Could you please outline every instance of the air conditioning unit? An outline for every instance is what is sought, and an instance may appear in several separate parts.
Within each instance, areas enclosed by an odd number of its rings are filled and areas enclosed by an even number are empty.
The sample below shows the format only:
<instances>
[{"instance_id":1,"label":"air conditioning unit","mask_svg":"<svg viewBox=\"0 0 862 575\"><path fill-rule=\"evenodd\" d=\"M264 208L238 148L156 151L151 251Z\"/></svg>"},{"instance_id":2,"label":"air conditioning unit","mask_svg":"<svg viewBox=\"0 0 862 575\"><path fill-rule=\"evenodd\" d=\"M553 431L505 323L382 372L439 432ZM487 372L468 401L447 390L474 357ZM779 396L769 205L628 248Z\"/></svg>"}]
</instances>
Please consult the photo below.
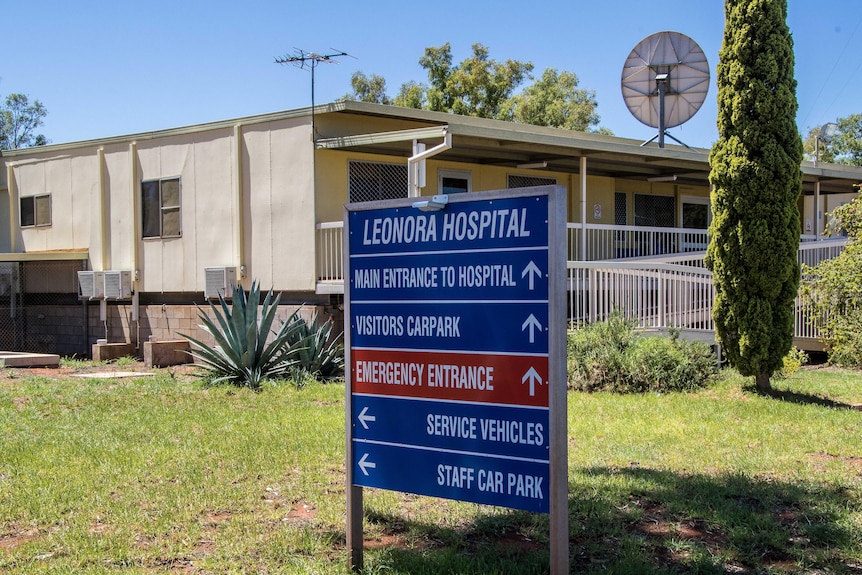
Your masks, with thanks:
<instances>
[{"instance_id":1,"label":"air conditioning unit","mask_svg":"<svg viewBox=\"0 0 862 575\"><path fill-rule=\"evenodd\" d=\"M80 297L90 299L102 299L104 296L104 272L98 271L77 271L80 289Z\"/></svg>"},{"instance_id":2,"label":"air conditioning unit","mask_svg":"<svg viewBox=\"0 0 862 575\"><path fill-rule=\"evenodd\" d=\"M209 267L204 269L205 275L205 284L204 297L208 299L214 298L218 298L219 294L226 299L231 299L233 287L236 283L236 267Z\"/></svg>"},{"instance_id":3,"label":"air conditioning unit","mask_svg":"<svg viewBox=\"0 0 862 575\"><path fill-rule=\"evenodd\" d=\"M104 272L104 297L107 299L127 299L132 297L132 275L131 271L125 270L111 270Z\"/></svg>"}]
</instances>

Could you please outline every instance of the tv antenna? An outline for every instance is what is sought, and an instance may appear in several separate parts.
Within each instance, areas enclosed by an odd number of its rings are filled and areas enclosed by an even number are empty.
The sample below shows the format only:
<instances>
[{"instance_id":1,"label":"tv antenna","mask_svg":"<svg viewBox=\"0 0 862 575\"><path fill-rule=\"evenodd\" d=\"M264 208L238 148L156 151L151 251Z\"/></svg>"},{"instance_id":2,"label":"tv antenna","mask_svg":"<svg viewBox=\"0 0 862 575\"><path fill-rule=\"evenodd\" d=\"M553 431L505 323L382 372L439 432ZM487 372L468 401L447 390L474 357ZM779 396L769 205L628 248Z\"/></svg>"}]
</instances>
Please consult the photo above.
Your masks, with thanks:
<instances>
[{"instance_id":1,"label":"tv antenna","mask_svg":"<svg viewBox=\"0 0 862 575\"><path fill-rule=\"evenodd\" d=\"M314 122L315 106L315 69L320 63L335 64L340 63L332 58L348 56L353 57L343 51L330 49L333 53L327 54L320 54L313 52L308 52L302 49L294 48L294 54L289 56L275 57L275 63L280 64L291 64L301 69L310 69L311 73L311 102L313 135L316 136L316 130Z\"/></svg>"},{"instance_id":2,"label":"tv antenna","mask_svg":"<svg viewBox=\"0 0 862 575\"><path fill-rule=\"evenodd\" d=\"M641 122L651 127L658 128L658 133L642 145L647 145L658 138L658 146L663 149L665 135L687 148L691 148L666 131L687 121L699 110L705 99L709 88L709 66L704 52L690 37L677 32L666 31L650 35L635 46L628 57L622 71L621 86L623 98L630 112Z\"/></svg>"}]
</instances>

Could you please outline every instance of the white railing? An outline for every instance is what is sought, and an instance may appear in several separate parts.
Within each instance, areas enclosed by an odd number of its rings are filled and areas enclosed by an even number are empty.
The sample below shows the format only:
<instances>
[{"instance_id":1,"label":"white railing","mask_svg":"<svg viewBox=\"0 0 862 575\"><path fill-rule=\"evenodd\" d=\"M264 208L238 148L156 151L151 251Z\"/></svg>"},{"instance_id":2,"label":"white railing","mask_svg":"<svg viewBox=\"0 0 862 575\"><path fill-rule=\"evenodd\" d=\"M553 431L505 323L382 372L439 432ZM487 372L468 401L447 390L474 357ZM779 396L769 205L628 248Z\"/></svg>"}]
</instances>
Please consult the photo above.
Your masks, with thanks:
<instances>
[{"instance_id":1,"label":"white railing","mask_svg":"<svg viewBox=\"0 0 862 575\"><path fill-rule=\"evenodd\" d=\"M824 240L803 242L800 246L798 253L798 260L801 265L815 266L822 261L837 257L846 247L848 242L847 238L840 238Z\"/></svg>"},{"instance_id":2,"label":"white railing","mask_svg":"<svg viewBox=\"0 0 862 575\"><path fill-rule=\"evenodd\" d=\"M714 294L711 272L701 268L656 262L611 261L597 262L579 262L570 261L567 265L569 322L571 326L605 320L613 313L618 312L628 319L634 320L640 329L661 329L673 328L708 332L713 330L712 313Z\"/></svg>"},{"instance_id":3,"label":"white railing","mask_svg":"<svg viewBox=\"0 0 862 575\"><path fill-rule=\"evenodd\" d=\"M707 333L715 331L712 316L714 293L711 274L703 265L706 231L677 228L649 228L595 225L588 225L586 232L588 261L577 261L582 231L580 224L568 224L569 260L567 265L568 319L571 325L604 320L616 309L645 329L676 329ZM317 223L317 241L318 289L323 293L343 293L343 222ZM813 241L808 237L799 246L799 262L812 266L824 260L836 257L846 247L847 239ZM816 340L819 335L818 327L809 320L810 312L797 300L796 308L795 337Z\"/></svg>"},{"instance_id":4,"label":"white railing","mask_svg":"<svg viewBox=\"0 0 862 575\"><path fill-rule=\"evenodd\" d=\"M318 281L344 281L343 263L343 222L325 222L316 224L317 234L316 242L317 250L317 273Z\"/></svg>"},{"instance_id":5,"label":"white railing","mask_svg":"<svg viewBox=\"0 0 862 575\"><path fill-rule=\"evenodd\" d=\"M578 223L567 223L568 247L568 259L572 261L593 261L637 258L705 251L707 243L707 230L703 229L632 226L622 226L599 224L587 224L585 227ZM582 251L583 237L586 237L586 249Z\"/></svg>"}]
</instances>

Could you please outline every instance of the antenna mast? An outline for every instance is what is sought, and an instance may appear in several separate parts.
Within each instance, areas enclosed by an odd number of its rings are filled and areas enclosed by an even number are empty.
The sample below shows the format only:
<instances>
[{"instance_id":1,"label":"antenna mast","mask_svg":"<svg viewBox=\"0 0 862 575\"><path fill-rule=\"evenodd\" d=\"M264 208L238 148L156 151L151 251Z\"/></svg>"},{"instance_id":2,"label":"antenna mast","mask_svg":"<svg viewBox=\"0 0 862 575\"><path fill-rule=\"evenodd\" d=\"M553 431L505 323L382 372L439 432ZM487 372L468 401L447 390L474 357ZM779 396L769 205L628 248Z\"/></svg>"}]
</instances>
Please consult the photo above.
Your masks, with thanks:
<instances>
[{"instance_id":1,"label":"antenna mast","mask_svg":"<svg viewBox=\"0 0 862 575\"><path fill-rule=\"evenodd\" d=\"M331 49L333 53L327 54L320 54L312 52L308 52L294 47L294 54L290 56L276 57L274 63L281 64L291 64L301 69L311 68L311 98L312 120L313 140L317 135L314 118L315 112L315 68L321 63L337 64L338 62L332 58L347 56L351 56L343 51Z\"/></svg>"}]
</instances>

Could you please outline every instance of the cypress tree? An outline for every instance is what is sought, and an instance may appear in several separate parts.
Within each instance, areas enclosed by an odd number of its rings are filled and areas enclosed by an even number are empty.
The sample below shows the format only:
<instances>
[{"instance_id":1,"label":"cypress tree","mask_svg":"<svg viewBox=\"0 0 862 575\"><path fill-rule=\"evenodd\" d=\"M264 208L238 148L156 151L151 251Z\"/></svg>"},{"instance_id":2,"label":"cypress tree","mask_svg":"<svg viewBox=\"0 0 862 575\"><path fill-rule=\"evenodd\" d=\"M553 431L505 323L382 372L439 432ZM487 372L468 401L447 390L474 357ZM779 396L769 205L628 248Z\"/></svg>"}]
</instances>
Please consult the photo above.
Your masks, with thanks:
<instances>
[{"instance_id":1,"label":"cypress tree","mask_svg":"<svg viewBox=\"0 0 862 575\"><path fill-rule=\"evenodd\" d=\"M716 296L713 316L720 345L730 363L746 376L754 376L758 391L769 392L771 375L782 366L782 359L792 347L795 303L800 277L797 255L800 238L800 226L797 202L801 190L803 146L795 121L797 109L792 36L786 23L787 0L725 0L725 29L717 69L719 138L710 153L711 202L713 211L706 265L713 272Z\"/></svg>"}]
</instances>

